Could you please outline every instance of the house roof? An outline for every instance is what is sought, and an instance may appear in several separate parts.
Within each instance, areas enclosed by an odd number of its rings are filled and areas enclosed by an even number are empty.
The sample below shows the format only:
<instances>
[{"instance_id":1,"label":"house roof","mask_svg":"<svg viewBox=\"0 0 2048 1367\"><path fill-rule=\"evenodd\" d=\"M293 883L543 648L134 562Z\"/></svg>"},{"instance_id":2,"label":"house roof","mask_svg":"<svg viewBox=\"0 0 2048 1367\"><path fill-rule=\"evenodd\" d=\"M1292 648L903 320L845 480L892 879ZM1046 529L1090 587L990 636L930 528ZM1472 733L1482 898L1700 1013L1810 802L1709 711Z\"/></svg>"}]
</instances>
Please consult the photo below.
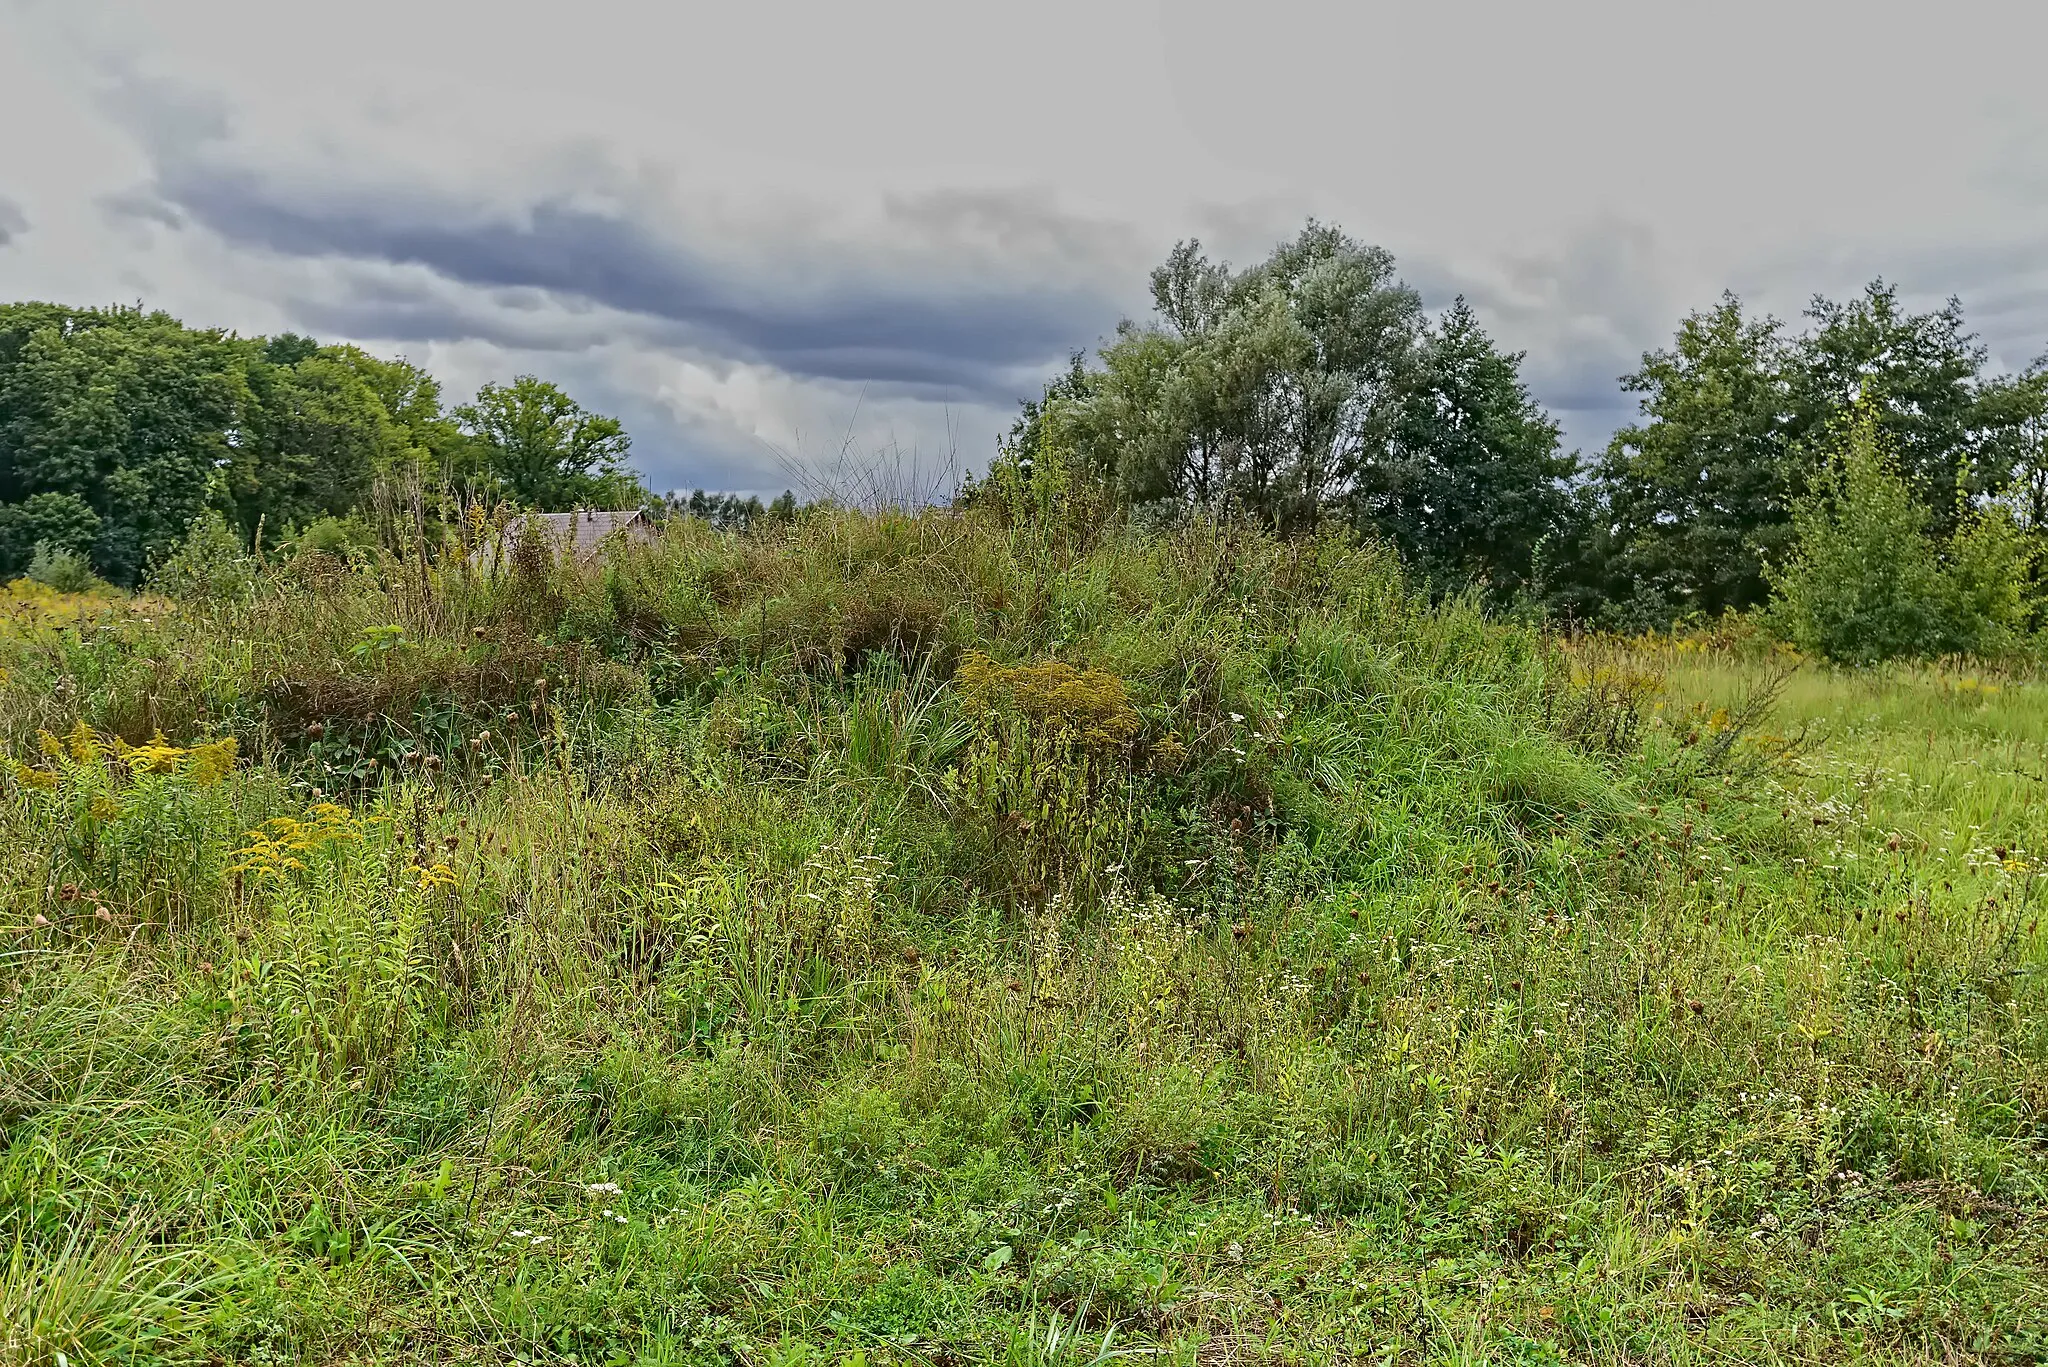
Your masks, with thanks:
<instances>
[{"instance_id":1,"label":"house roof","mask_svg":"<svg viewBox=\"0 0 2048 1367\"><path fill-rule=\"evenodd\" d=\"M624 509L526 514L514 519L505 528L503 547L509 552L517 546L527 526L538 523L549 544L559 552L567 552L580 562L595 557L607 537L618 532L636 540L652 537L656 529L640 509ZM485 559L495 561L495 553Z\"/></svg>"}]
</instances>

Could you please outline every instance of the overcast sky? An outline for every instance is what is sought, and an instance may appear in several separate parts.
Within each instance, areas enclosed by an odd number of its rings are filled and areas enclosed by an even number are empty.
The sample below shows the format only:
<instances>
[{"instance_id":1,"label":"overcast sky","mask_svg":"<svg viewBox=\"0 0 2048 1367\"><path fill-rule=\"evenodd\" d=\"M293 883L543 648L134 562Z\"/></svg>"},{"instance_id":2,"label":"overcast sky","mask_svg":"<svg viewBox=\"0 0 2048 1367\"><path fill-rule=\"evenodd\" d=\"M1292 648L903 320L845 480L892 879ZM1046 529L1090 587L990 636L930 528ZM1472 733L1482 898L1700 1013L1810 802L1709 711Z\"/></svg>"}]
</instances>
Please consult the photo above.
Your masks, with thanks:
<instances>
[{"instance_id":1,"label":"overcast sky","mask_svg":"<svg viewBox=\"0 0 2048 1367\"><path fill-rule=\"evenodd\" d=\"M2048 6L2032 0L1417 1L1399 4L1302 0L888 0L696 4L662 0L354 0L345 7L230 0L0 0L0 298L150 303L198 324L307 332L426 364L461 398L482 382L534 370L629 423L637 462L655 486L774 491L788 482L778 454L820 460L842 444L983 463L1013 410L1065 357L1146 308L1145 272L1186 235L1242 264L1315 215L1389 248L1432 308L1465 292L1577 445L1593 450L1632 409L1615 378L1726 287L1783 317L1882 273L1923 304L1957 293L1998 364L2017 368L2048 347Z\"/></svg>"}]
</instances>

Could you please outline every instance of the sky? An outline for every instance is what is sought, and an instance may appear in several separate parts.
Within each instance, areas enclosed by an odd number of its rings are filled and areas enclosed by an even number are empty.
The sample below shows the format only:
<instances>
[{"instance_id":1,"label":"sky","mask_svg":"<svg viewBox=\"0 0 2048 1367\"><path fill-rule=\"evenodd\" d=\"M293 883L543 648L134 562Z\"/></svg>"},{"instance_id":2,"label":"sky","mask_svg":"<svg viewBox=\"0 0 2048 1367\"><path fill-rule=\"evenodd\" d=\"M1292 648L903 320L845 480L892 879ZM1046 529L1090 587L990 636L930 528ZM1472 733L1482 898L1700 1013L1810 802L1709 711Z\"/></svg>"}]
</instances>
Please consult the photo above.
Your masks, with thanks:
<instances>
[{"instance_id":1,"label":"sky","mask_svg":"<svg viewBox=\"0 0 2048 1367\"><path fill-rule=\"evenodd\" d=\"M1311 215L1388 249L1432 309L1465 294L1576 446L1592 452L1634 411L1617 379L1725 289L1784 319L1882 274L1918 306L1958 295L1997 368L2020 368L2048 349L2048 5L2020 0L1691 0L1410 0L1041 0L762 0L704 5L673 0L364 0L321 8L253 0L0 0L0 299L142 303L247 334L293 330L427 365L456 398L531 371L628 424L635 462L653 486L771 493L846 453L924 470L983 465L1016 409L1066 359L1147 310L1146 273L1183 237L1238 265L1257 260Z\"/></svg>"}]
</instances>

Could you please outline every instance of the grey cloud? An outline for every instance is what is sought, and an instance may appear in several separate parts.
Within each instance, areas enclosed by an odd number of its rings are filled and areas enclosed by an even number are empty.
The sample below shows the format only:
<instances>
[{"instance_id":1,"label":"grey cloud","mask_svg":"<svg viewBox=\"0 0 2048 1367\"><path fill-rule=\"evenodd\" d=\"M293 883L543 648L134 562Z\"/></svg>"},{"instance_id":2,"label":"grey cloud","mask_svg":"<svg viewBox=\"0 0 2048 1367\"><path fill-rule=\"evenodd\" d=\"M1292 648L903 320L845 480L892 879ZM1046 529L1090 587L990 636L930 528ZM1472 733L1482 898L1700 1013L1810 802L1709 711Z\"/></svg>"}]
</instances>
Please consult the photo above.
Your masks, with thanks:
<instances>
[{"instance_id":1,"label":"grey cloud","mask_svg":"<svg viewBox=\"0 0 2048 1367\"><path fill-rule=\"evenodd\" d=\"M1637 369L1643 352L1666 343L1687 309L1711 303L1713 295L1691 300L1677 268L1665 257L1653 233L1641 224L1615 219L1592 222L1552 251L1505 258L1483 272L1425 256L1404 264L1407 276L1432 307L1447 304L1453 295L1463 294L1504 347L1525 351L1524 376L1535 396L1561 424L1565 446L1591 453L1603 448L1610 434L1636 417L1636 397L1621 390L1620 377Z\"/></svg>"},{"instance_id":2,"label":"grey cloud","mask_svg":"<svg viewBox=\"0 0 2048 1367\"><path fill-rule=\"evenodd\" d=\"M514 211L484 208L416 189L361 185L295 189L250 169L187 157L164 162L149 197L126 196L117 210L170 223L183 216L234 245L289 256L414 267L488 296L492 307L459 315L421 290L332 300L320 311L328 326L403 339L469 334L525 295L537 317L549 308L590 306L653 322L655 336L668 345L769 365L797 377L883 386L902 393L969 401L1012 401L1021 383L1057 363L1069 346L1107 331L1119 313L1116 302L1085 278L1100 277L1109 236L1091 224L1049 216L1019 197L945 195L891 200L882 226L929 247L922 259L885 256L813 244L806 251L813 279L802 289L776 288L766 264L740 260L650 222L651 212L581 204L568 194L538 195ZM990 258L1023 244L1026 259L1067 258L1087 268L1061 279L957 269L956 243Z\"/></svg>"},{"instance_id":3,"label":"grey cloud","mask_svg":"<svg viewBox=\"0 0 2048 1367\"><path fill-rule=\"evenodd\" d=\"M0 195L0 249L7 246L30 229L30 222L24 210L12 200Z\"/></svg>"},{"instance_id":4,"label":"grey cloud","mask_svg":"<svg viewBox=\"0 0 2048 1367\"><path fill-rule=\"evenodd\" d=\"M176 207L153 192L143 189L131 189L103 195L96 202L98 209L109 220L118 224L151 224L176 231L187 227L187 219Z\"/></svg>"},{"instance_id":5,"label":"grey cloud","mask_svg":"<svg viewBox=\"0 0 2048 1367\"><path fill-rule=\"evenodd\" d=\"M635 435L634 462L654 486L777 490L791 481L778 452L749 427L788 432L792 414L730 411L719 398L670 391L657 358L668 357L703 379L752 365L795 385L781 399L826 422L859 420L856 445L946 448L961 438L975 452L1072 349L1107 333L1124 310L1123 289L1139 294L1153 248L1126 227L1046 207L1048 193L945 190L885 195L863 211L836 217L814 203L745 206L683 195L671 177L608 165L603 147L557 158L520 193L456 190L361 160L314 175L251 151L220 104L147 79L123 82L114 111L152 163L149 182L98 202L110 223L174 229L239 271L297 327L321 335L474 356L479 343L493 355L492 372L544 371L592 407L618 415Z\"/></svg>"},{"instance_id":6,"label":"grey cloud","mask_svg":"<svg viewBox=\"0 0 2048 1367\"><path fill-rule=\"evenodd\" d=\"M779 488L776 452L751 436L727 426L699 418L681 417L637 394L620 390L599 381L578 389L589 393L591 406L619 417L634 438L632 460L651 488L663 491L696 487L725 491L758 491L773 483Z\"/></svg>"},{"instance_id":7,"label":"grey cloud","mask_svg":"<svg viewBox=\"0 0 2048 1367\"><path fill-rule=\"evenodd\" d=\"M1738 294L1800 328L1807 324L1803 315L1815 294L1834 299L1850 298L1879 276L1897 286L1905 302L1914 309L1936 308L1951 296L1961 300L1967 325L1987 348L1992 369L2016 371L2041 357L2048 344L2048 233L1961 245L1918 243L1882 249L1868 244L1842 245L1826 251L1781 252L1752 268L1736 286Z\"/></svg>"},{"instance_id":8,"label":"grey cloud","mask_svg":"<svg viewBox=\"0 0 2048 1367\"><path fill-rule=\"evenodd\" d=\"M949 409L950 423L923 405L864 402L860 390L812 390L805 397L817 410L819 428L781 443L764 440L720 412L680 410L623 381L608 355L595 352L547 358L549 374L592 408L619 417L633 437L632 462L654 490L699 488L758 493L765 497L806 482L801 472L830 468L842 439L853 433L852 457L863 461L885 451L925 468L936 468L971 454L955 449L964 429L987 434L1001 429L1011 414L1005 409L964 406Z\"/></svg>"}]
</instances>

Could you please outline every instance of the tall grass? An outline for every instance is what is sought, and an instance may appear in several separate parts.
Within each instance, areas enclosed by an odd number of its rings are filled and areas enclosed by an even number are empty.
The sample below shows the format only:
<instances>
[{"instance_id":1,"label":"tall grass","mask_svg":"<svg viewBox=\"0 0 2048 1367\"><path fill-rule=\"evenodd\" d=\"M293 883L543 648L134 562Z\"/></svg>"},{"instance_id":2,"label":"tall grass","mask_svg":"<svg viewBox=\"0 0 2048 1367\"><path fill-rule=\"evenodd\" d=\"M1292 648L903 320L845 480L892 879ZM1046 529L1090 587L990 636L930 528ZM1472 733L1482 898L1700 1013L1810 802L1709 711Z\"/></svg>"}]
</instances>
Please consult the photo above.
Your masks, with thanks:
<instances>
[{"instance_id":1,"label":"tall grass","mask_svg":"<svg viewBox=\"0 0 2048 1367\"><path fill-rule=\"evenodd\" d=\"M0 710L16 758L37 766L37 729L237 747L240 758L140 880L85 858L0 894L0 1232L17 1251L5 1294L11 1324L75 1322L34 1306L121 1305L107 1359L794 1362L1921 1360L2024 1361L2048 1342L2041 1218L2048 1053L2038 909L2048 731L2039 683L1935 671L1846 676L1646 643L1571 646L1412 597L1384 554L1333 540L1285 544L1221 525L1150 536L1006 512L827 514L740 537L688 524L599 564L273 574L248 603L113 601L8 628ZM39 870L65 834L45 787L15 777L0 822L7 859Z\"/></svg>"}]
</instances>

